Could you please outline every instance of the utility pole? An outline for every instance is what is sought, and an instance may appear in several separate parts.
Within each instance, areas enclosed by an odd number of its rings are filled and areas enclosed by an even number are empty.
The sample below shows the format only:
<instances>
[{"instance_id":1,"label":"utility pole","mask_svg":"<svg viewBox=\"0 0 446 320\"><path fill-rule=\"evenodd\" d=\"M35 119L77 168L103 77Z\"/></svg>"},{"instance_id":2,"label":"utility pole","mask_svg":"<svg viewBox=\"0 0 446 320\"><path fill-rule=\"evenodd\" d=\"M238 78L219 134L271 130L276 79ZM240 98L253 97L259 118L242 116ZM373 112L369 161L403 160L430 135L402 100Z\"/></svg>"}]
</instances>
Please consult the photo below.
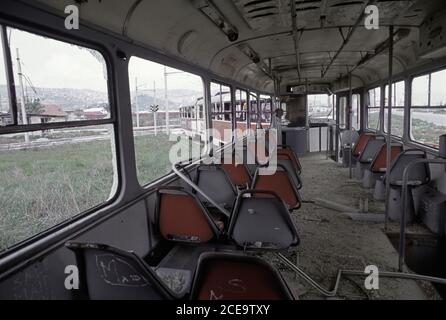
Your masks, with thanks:
<instances>
[{"instance_id":1,"label":"utility pole","mask_svg":"<svg viewBox=\"0 0 446 320\"><path fill-rule=\"evenodd\" d=\"M153 113L154 119L154 133L156 137L157 134L157 112L155 112ZM156 97L156 82L154 81L153 85L154 85L153 89L154 95L154 106L158 105L157 104Z\"/></svg>"},{"instance_id":2,"label":"utility pole","mask_svg":"<svg viewBox=\"0 0 446 320\"><path fill-rule=\"evenodd\" d=\"M136 125L138 129L140 127L139 114L138 94L138 90L137 77L135 77L135 101L136 119Z\"/></svg>"},{"instance_id":3,"label":"utility pole","mask_svg":"<svg viewBox=\"0 0 446 320\"><path fill-rule=\"evenodd\" d=\"M25 93L23 83L23 77L20 58L19 53L19 48L16 48L17 62L18 74L20 89L21 106L22 122L23 126L28 124L26 111L25 98ZM25 133L25 142L29 144L29 138L28 133Z\"/></svg>"},{"instance_id":4,"label":"utility pole","mask_svg":"<svg viewBox=\"0 0 446 320\"><path fill-rule=\"evenodd\" d=\"M167 78L167 68L168 67L164 66L164 77L165 95L165 110L166 128L166 134L169 135L169 106L168 97Z\"/></svg>"}]
</instances>

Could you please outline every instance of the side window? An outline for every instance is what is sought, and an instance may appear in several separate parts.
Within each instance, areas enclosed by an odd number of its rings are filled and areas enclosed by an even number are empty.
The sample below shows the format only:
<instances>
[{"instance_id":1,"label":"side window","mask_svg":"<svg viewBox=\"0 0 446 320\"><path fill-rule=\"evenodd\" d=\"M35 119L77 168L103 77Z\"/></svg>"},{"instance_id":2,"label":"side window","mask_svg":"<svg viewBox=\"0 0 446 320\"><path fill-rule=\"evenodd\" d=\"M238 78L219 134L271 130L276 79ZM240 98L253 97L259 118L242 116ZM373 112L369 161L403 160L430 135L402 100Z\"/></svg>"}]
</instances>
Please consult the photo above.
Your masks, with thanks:
<instances>
[{"instance_id":1,"label":"side window","mask_svg":"<svg viewBox=\"0 0 446 320\"><path fill-rule=\"evenodd\" d=\"M347 97L341 97L339 100L339 128L344 129L347 127Z\"/></svg>"},{"instance_id":2,"label":"side window","mask_svg":"<svg viewBox=\"0 0 446 320\"><path fill-rule=\"evenodd\" d=\"M312 119L333 119L333 98L326 94L316 94L314 95L307 95L308 114L310 121L310 123Z\"/></svg>"},{"instance_id":3,"label":"side window","mask_svg":"<svg viewBox=\"0 0 446 320\"><path fill-rule=\"evenodd\" d=\"M95 50L71 44L12 28L6 28L8 41L3 41L0 56L0 82L1 88L0 105L2 130L0 136L0 201L2 208L0 215L0 251L8 248L88 210L104 204L113 198L116 193L119 181L116 167L115 136L109 101L106 64L103 55ZM6 65L14 72L7 78ZM18 134L17 127L21 129ZM18 120L15 124L14 117Z\"/></svg>"},{"instance_id":4,"label":"side window","mask_svg":"<svg viewBox=\"0 0 446 320\"><path fill-rule=\"evenodd\" d=\"M13 66L15 85L15 94L17 98L19 117L19 125L102 119L110 119L110 108L107 88L108 84L106 63L101 54L94 50L66 43L12 28L8 28L9 44ZM72 62L75 55L76 62ZM35 49L37 44L39 50ZM82 73L82 77L77 76Z\"/></svg>"},{"instance_id":5,"label":"side window","mask_svg":"<svg viewBox=\"0 0 446 320\"><path fill-rule=\"evenodd\" d=\"M169 173L173 165L172 161L184 161L199 158L207 140L206 133L206 124L203 99L204 93L204 85L201 77L190 73L168 67L154 62L136 57L131 57L129 64L129 74L131 94L131 103L133 118L133 124L135 151L138 178L140 185L145 185Z\"/></svg>"},{"instance_id":6,"label":"side window","mask_svg":"<svg viewBox=\"0 0 446 320\"><path fill-rule=\"evenodd\" d=\"M8 87L8 83L6 67L6 60L4 54L0 54L0 85L3 89L0 92L0 126L4 126L12 124L11 104L9 92ZM5 49L4 46L7 46L6 39L3 39L3 32L0 32L0 53L3 53Z\"/></svg>"},{"instance_id":7,"label":"side window","mask_svg":"<svg viewBox=\"0 0 446 320\"><path fill-rule=\"evenodd\" d=\"M412 93L410 111L410 138L415 141L437 149L439 148L439 136L446 132L446 96L444 88L446 81L446 70L441 71L418 77L413 79L412 84Z\"/></svg>"},{"instance_id":8,"label":"side window","mask_svg":"<svg viewBox=\"0 0 446 320\"><path fill-rule=\"evenodd\" d=\"M272 116L272 97L267 95L260 95L260 123L262 128L265 129L269 128L271 126Z\"/></svg>"},{"instance_id":9,"label":"side window","mask_svg":"<svg viewBox=\"0 0 446 320\"><path fill-rule=\"evenodd\" d=\"M358 130L360 129L361 123L360 104L360 95L358 94L353 94L352 97L352 105L351 124L353 129Z\"/></svg>"},{"instance_id":10,"label":"side window","mask_svg":"<svg viewBox=\"0 0 446 320\"><path fill-rule=\"evenodd\" d=\"M219 83L211 82L210 86L211 96L212 121L213 135L214 135L213 140L214 144L218 145L221 143L228 143L232 142L232 109L231 88L228 86Z\"/></svg>"},{"instance_id":11,"label":"side window","mask_svg":"<svg viewBox=\"0 0 446 320\"><path fill-rule=\"evenodd\" d=\"M236 98L235 104L236 106L236 129L243 130L241 131L246 132L247 128L247 113L248 107L247 92L243 90L237 89L235 94Z\"/></svg>"},{"instance_id":12,"label":"side window","mask_svg":"<svg viewBox=\"0 0 446 320\"><path fill-rule=\"evenodd\" d=\"M391 126L391 134L402 138L404 131L404 116L405 94L405 85L404 81L400 81L392 84L392 103ZM389 90L388 85L385 88L385 93L384 116L384 132L388 132L388 96Z\"/></svg>"},{"instance_id":13,"label":"side window","mask_svg":"<svg viewBox=\"0 0 446 320\"><path fill-rule=\"evenodd\" d=\"M249 103L250 115L251 129L255 130L256 129L258 124L260 125L261 124L257 121L260 121L260 113L258 103L258 97L257 93L251 92L249 94Z\"/></svg>"},{"instance_id":14,"label":"side window","mask_svg":"<svg viewBox=\"0 0 446 320\"><path fill-rule=\"evenodd\" d=\"M381 91L380 87L378 87L368 91L367 116L367 129L371 129L376 131L380 129L380 111L381 95Z\"/></svg>"}]
</instances>

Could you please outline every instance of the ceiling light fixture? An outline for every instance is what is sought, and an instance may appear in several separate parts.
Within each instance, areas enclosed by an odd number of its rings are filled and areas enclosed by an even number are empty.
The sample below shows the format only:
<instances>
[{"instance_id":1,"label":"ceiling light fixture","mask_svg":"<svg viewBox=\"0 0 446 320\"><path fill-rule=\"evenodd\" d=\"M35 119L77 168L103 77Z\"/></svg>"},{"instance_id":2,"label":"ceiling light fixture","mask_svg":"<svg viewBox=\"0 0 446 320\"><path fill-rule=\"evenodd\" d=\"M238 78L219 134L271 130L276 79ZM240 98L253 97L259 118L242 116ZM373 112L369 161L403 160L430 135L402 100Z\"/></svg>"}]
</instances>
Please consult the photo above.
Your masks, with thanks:
<instances>
[{"instance_id":1,"label":"ceiling light fixture","mask_svg":"<svg viewBox=\"0 0 446 320\"><path fill-rule=\"evenodd\" d=\"M237 40L239 35L237 30L228 20L214 4L211 0L193 0L194 6L198 9L212 21L227 37L230 42L233 42Z\"/></svg>"}]
</instances>

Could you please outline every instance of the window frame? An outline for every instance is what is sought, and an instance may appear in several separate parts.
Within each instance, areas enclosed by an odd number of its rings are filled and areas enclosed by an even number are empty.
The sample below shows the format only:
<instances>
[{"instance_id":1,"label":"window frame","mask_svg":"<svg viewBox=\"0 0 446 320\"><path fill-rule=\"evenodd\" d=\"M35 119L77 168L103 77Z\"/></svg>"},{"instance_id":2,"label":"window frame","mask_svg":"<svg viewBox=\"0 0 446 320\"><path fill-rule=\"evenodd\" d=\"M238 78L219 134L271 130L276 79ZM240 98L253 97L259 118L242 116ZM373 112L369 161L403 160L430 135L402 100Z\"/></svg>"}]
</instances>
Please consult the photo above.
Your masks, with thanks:
<instances>
[{"instance_id":1,"label":"window frame","mask_svg":"<svg viewBox=\"0 0 446 320\"><path fill-rule=\"evenodd\" d=\"M366 109L365 116L366 114L365 125L365 129L371 131L375 132L379 132L381 129L381 107L383 103L382 100L382 89L381 85L378 85L367 89L366 96L367 98ZM378 124L377 128L373 128L369 126L370 121L369 112L370 109L375 109L379 110L378 117ZM371 107L370 92L373 91L375 99L374 103L376 103L376 95L377 97L376 90L379 89L379 106L374 105L376 106Z\"/></svg>"},{"instance_id":2,"label":"window frame","mask_svg":"<svg viewBox=\"0 0 446 320\"><path fill-rule=\"evenodd\" d=\"M393 89L392 90L393 99L392 104L392 118L394 109L403 110L403 131L401 136L394 134L394 132L392 129L391 136L397 139L402 140L406 134L404 126L406 119L406 117L407 93L408 88L407 88L405 79L400 79L392 82ZM382 132L387 134L389 130L386 130L387 122L386 112L389 108L389 104L385 102L388 97L388 84L386 84L383 91L384 93L384 99L382 104L383 106L383 119ZM395 91L397 83L403 83L404 91L404 102L402 106L400 105L397 106L395 102L396 98ZM394 123L392 119L392 124Z\"/></svg>"},{"instance_id":3,"label":"window frame","mask_svg":"<svg viewBox=\"0 0 446 320\"><path fill-rule=\"evenodd\" d=\"M237 130L238 128L237 124L238 122L247 124L246 125L247 130L249 127L249 90L243 89L236 87L234 92L235 98L236 98L234 102L235 116L235 128L233 129ZM247 104L247 108L244 112L243 110L243 106L241 102L242 101L241 97L244 92L246 96L246 100L245 103ZM240 111L237 110L237 91L241 92L239 97L240 99ZM238 113L240 116L245 115L245 120L238 121Z\"/></svg>"},{"instance_id":4,"label":"window frame","mask_svg":"<svg viewBox=\"0 0 446 320\"><path fill-rule=\"evenodd\" d=\"M214 80L213 79L209 81L209 91L211 95L211 102L210 100L211 107L210 121L216 120L219 121L227 121L231 122L231 127L233 131L232 119L233 115L233 108L232 93L233 89L230 85L220 81ZM220 109L222 104L223 104L223 111L215 112L214 109L214 104L212 101L212 87L213 83L215 85L219 85L220 87ZM224 111L224 104L223 100L221 96L223 86L228 88L229 90L230 102L230 107L231 105L230 111ZM224 115L230 114L231 118L231 120L219 119L214 119L214 114L215 116L222 115L224 119Z\"/></svg>"},{"instance_id":5,"label":"window frame","mask_svg":"<svg viewBox=\"0 0 446 320\"><path fill-rule=\"evenodd\" d=\"M168 67L200 78L202 86L203 100L202 98L204 115L203 113L203 120L207 130L208 122L208 117L212 122L212 117L208 115L208 111L213 108L211 100L209 101L210 105L208 105L208 99L205 99L206 95L211 93L210 88L210 83L213 81L207 81L204 76L192 71L186 70L180 66L174 66L170 63L167 63L154 58L138 54L133 54L128 57L127 73L129 76L129 81L128 85L130 86L130 79L129 68L132 58L135 58ZM150 190L157 181L165 180L168 176L172 174L172 171L167 172L154 179L147 182L141 182L138 173L138 164L136 159L136 155L137 151L135 145L134 150L135 162L134 162L136 173L137 185L145 191ZM191 109L196 105L185 106L185 119L195 119L192 115L196 112ZM135 141L134 129L135 127L132 120L131 127L133 142ZM209 142L209 136L204 142L206 149ZM181 114L180 116L180 122L181 120ZM130 97L131 102L132 97ZM225 85L229 87L229 85ZM170 121L169 124L170 127Z\"/></svg>"},{"instance_id":6,"label":"window frame","mask_svg":"<svg viewBox=\"0 0 446 320\"><path fill-rule=\"evenodd\" d=\"M413 119L412 114L412 110L422 109L446 109L446 105L444 106L431 105L432 98L432 74L444 71L446 72L446 67L442 66L437 68L428 70L421 73L413 74L409 79L409 85L410 93L408 97L409 101L408 102L407 114L408 120L408 131L407 133L408 141L414 144L428 149L435 152L439 152L439 148L429 145L417 140L413 137L412 130L412 121ZM413 97L413 83L415 79L420 78L425 76L429 76L428 85L428 105L424 106L412 105Z\"/></svg>"},{"instance_id":7,"label":"window frame","mask_svg":"<svg viewBox=\"0 0 446 320\"><path fill-rule=\"evenodd\" d=\"M106 52L101 46L91 44L90 42L78 41L75 39L67 39L56 34L43 32L9 23L4 23L0 20L1 31L3 35L7 28L11 28L30 33L34 35L48 38L71 45L81 46L81 47L97 51L103 58L106 65L107 75L107 91L108 101L110 108L110 117L106 119L86 120L29 124L26 125L18 124L18 103L14 87L12 84L10 77L14 77L13 74L9 76L7 86L9 95L15 102L15 104L10 106L12 113L13 123L5 126L0 126L0 135L14 133L21 133L45 130L92 126L96 125L115 124L116 122L116 109L114 101L112 79L112 74L111 59ZM12 68L11 53L9 45L8 47L3 49L8 51L9 61L5 61L8 69ZM114 130L116 131L116 126L114 126Z\"/></svg>"},{"instance_id":8,"label":"window frame","mask_svg":"<svg viewBox=\"0 0 446 320\"><path fill-rule=\"evenodd\" d=\"M270 106L270 110L269 112L265 112L261 109L260 110L260 119L261 120L263 115L267 115L268 118L269 116L270 121L268 122L260 122L260 124L264 123L268 123L271 126L273 119L273 109L274 103L273 96L269 94L265 94L259 93L259 100L260 108L261 108L262 102L263 100L268 101L269 99ZM265 104L267 103L266 101Z\"/></svg>"},{"instance_id":9,"label":"window frame","mask_svg":"<svg viewBox=\"0 0 446 320\"><path fill-rule=\"evenodd\" d=\"M96 42L73 36L69 37L65 34L61 33L56 30L37 29L26 24L21 24L0 18L0 32L2 32L2 41L7 28L11 28L59 41L68 44L79 46L97 51L103 58L105 63L107 75L107 93L110 111L110 117L106 119L88 120L44 123L22 125L18 124L17 101L15 91L14 80L11 82L14 77L12 66L11 53L9 45L2 49L8 52L0 52L1 55L9 54L9 62L5 59L5 69L10 68L10 74L7 78L7 82L6 86L8 91L9 99L15 99L15 104L10 105L11 111L15 110L15 114L11 115L17 119L12 124L4 126L0 126L0 136L11 134L32 132L46 130L82 127L87 127L101 125L109 125L113 128L114 152L115 163L113 165L116 171L116 187L114 195L104 202L86 210L73 215L69 218L16 243L0 252L0 259L31 245L45 238L66 227L84 219L90 218L105 208L111 206L118 199L122 192L123 183L122 174L122 165L120 160L121 148L119 142L116 93L115 94L116 81L113 76L114 72L113 59L110 52L103 46Z\"/></svg>"}]
</instances>

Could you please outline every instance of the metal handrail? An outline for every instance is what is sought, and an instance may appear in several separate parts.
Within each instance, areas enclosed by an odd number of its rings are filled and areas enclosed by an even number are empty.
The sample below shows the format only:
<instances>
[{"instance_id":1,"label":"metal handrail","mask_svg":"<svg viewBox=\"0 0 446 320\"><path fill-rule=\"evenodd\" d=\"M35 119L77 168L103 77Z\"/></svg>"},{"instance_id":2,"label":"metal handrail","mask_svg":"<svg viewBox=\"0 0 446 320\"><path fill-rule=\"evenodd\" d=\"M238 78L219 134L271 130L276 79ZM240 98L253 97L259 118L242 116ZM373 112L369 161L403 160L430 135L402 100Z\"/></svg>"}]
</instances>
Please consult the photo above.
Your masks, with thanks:
<instances>
[{"instance_id":1,"label":"metal handrail","mask_svg":"<svg viewBox=\"0 0 446 320\"><path fill-rule=\"evenodd\" d=\"M339 269L337 273L335 282L332 289L327 289L323 287L309 276L301 269L281 253L276 253L276 257L284 263L295 272L309 284L323 295L329 297L335 297L337 294L342 276L367 276L368 274L363 271L359 270L347 270ZM404 279L426 281L446 285L446 279L410 273L397 272L379 271L379 277L393 278L398 279Z\"/></svg>"},{"instance_id":2,"label":"metal handrail","mask_svg":"<svg viewBox=\"0 0 446 320\"><path fill-rule=\"evenodd\" d=\"M230 217L231 213L216 202L210 197L200 188L185 175L177 168L176 164L175 163L172 167L173 172L178 176L191 187L200 194L211 204L225 215L225 216Z\"/></svg>"},{"instance_id":3,"label":"metal handrail","mask_svg":"<svg viewBox=\"0 0 446 320\"><path fill-rule=\"evenodd\" d=\"M422 159L416 160L408 164L405 168L403 172L402 187L402 212L400 220L400 233L399 250L398 269L401 273L405 260L405 254L406 232L406 213L407 205L408 183L408 178L409 172L411 168L418 164L441 164L446 165L446 159L434 158L436 159Z\"/></svg>"}]
</instances>

